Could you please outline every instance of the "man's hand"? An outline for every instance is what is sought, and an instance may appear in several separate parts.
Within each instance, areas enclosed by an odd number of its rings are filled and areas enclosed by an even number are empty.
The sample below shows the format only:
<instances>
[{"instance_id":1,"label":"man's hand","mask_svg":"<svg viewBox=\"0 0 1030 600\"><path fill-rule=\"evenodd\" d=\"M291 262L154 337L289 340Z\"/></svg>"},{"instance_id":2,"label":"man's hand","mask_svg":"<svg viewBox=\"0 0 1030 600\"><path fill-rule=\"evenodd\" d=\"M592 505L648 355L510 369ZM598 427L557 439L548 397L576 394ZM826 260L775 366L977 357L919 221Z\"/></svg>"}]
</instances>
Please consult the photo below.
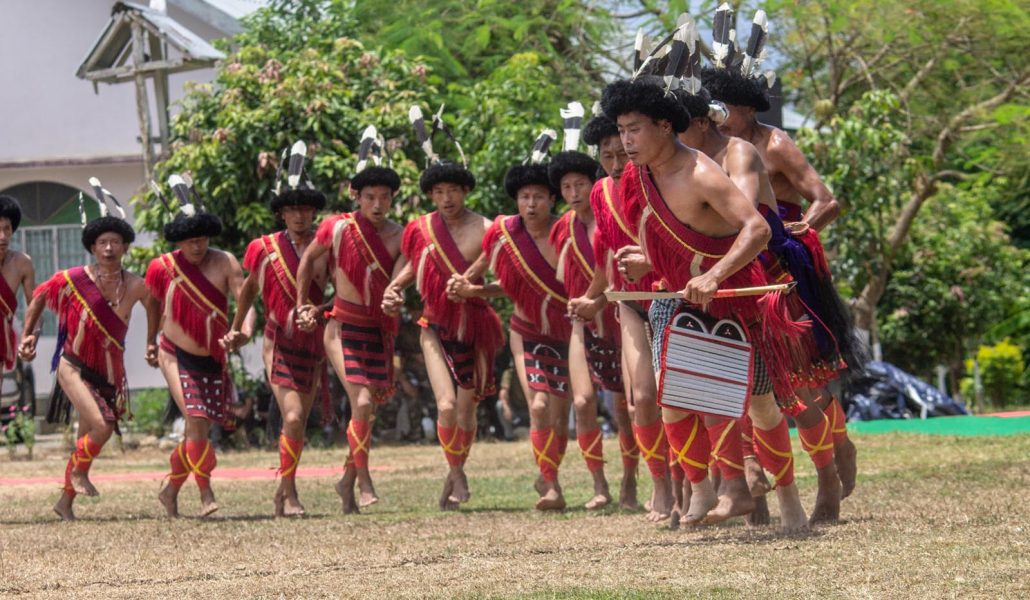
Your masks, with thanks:
<instances>
[{"instance_id":1,"label":"man's hand","mask_svg":"<svg viewBox=\"0 0 1030 600\"><path fill-rule=\"evenodd\" d=\"M621 274L627 281L634 282L638 281L647 274L653 270L652 266L645 256L642 250L639 246L625 246L616 251L615 258L618 263L618 268Z\"/></svg>"},{"instance_id":2,"label":"man's hand","mask_svg":"<svg viewBox=\"0 0 1030 600\"><path fill-rule=\"evenodd\" d=\"M604 308L607 303L606 296L602 295L597 298L591 299L585 296L581 296L570 300L567 311L570 318L586 321L591 321Z\"/></svg>"},{"instance_id":3,"label":"man's hand","mask_svg":"<svg viewBox=\"0 0 1030 600\"><path fill-rule=\"evenodd\" d=\"M784 223L785 229L791 234L796 236L803 235L810 229L810 224L804 221Z\"/></svg>"},{"instance_id":4,"label":"man's hand","mask_svg":"<svg viewBox=\"0 0 1030 600\"><path fill-rule=\"evenodd\" d=\"M318 323L318 307L311 304L306 304L296 309L295 314L295 323L300 330L306 332L314 331Z\"/></svg>"},{"instance_id":5,"label":"man's hand","mask_svg":"<svg viewBox=\"0 0 1030 600\"><path fill-rule=\"evenodd\" d=\"M220 344L225 348L227 352L235 352L248 341L249 337L240 330L232 329L220 340Z\"/></svg>"},{"instance_id":6,"label":"man's hand","mask_svg":"<svg viewBox=\"0 0 1030 600\"><path fill-rule=\"evenodd\" d=\"M718 289L718 281L707 273L702 275L694 277L688 282L682 293L683 296L686 301L704 308L710 303Z\"/></svg>"},{"instance_id":7,"label":"man's hand","mask_svg":"<svg viewBox=\"0 0 1030 600\"><path fill-rule=\"evenodd\" d=\"M448 299L454 302L462 302L467 299L472 298L476 296L476 287L463 275L457 274L453 274L449 280L447 286L447 293Z\"/></svg>"},{"instance_id":8,"label":"man's hand","mask_svg":"<svg viewBox=\"0 0 1030 600\"><path fill-rule=\"evenodd\" d=\"M388 315L394 316L398 315L402 306L404 301L403 294L397 289L391 286L386 288L381 306L384 312Z\"/></svg>"},{"instance_id":9,"label":"man's hand","mask_svg":"<svg viewBox=\"0 0 1030 600\"><path fill-rule=\"evenodd\" d=\"M150 366L155 368L158 367L158 345L153 342L147 344L145 355L145 360Z\"/></svg>"},{"instance_id":10,"label":"man's hand","mask_svg":"<svg viewBox=\"0 0 1030 600\"><path fill-rule=\"evenodd\" d=\"M35 333L24 337L18 348L18 354L23 361L32 361L36 355L36 346L38 339Z\"/></svg>"}]
</instances>

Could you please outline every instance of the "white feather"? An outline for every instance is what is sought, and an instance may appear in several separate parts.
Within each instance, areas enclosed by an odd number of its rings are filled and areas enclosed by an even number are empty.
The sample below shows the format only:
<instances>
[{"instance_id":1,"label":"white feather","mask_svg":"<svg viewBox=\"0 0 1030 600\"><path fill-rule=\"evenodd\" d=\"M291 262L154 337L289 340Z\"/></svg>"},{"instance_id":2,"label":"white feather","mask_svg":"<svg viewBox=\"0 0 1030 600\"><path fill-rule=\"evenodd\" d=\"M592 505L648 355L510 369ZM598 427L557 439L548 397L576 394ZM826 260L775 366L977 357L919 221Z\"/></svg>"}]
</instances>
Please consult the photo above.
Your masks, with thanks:
<instances>
[{"instance_id":1,"label":"white feather","mask_svg":"<svg viewBox=\"0 0 1030 600\"><path fill-rule=\"evenodd\" d=\"M422 111L418 105L413 105L409 110L409 122L414 123L420 119L424 119Z\"/></svg>"},{"instance_id":2,"label":"white feather","mask_svg":"<svg viewBox=\"0 0 1030 600\"><path fill-rule=\"evenodd\" d=\"M560 114L563 119L568 119L577 117L581 119L581 124L579 128L564 130L563 146L563 150L568 151L573 151L578 148L581 134L582 120L585 114L585 109L581 103L577 101L573 101L568 104L567 108L561 109Z\"/></svg>"},{"instance_id":3,"label":"white feather","mask_svg":"<svg viewBox=\"0 0 1030 600\"><path fill-rule=\"evenodd\" d=\"M306 157L306 144L302 141L298 141L291 147L291 157L298 154ZM291 188L295 188L299 185L301 174L297 173L298 174L288 175L288 183Z\"/></svg>"}]
</instances>

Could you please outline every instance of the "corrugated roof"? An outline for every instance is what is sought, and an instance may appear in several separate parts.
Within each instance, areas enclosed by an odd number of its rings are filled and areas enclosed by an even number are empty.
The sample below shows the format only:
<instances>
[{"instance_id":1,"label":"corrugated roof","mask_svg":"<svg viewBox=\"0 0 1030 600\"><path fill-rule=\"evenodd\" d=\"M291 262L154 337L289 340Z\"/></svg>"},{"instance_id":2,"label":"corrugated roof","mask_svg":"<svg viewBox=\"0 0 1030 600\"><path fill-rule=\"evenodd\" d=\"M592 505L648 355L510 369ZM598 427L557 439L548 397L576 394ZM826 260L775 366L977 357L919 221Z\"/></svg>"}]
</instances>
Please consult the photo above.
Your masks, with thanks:
<instances>
[{"instance_id":1,"label":"corrugated roof","mask_svg":"<svg viewBox=\"0 0 1030 600\"><path fill-rule=\"evenodd\" d=\"M129 59L127 50L131 45L132 36L131 23L134 18L139 19L150 34L155 35L182 54L182 58L169 65L169 73L209 65L226 56L196 34L164 13L139 4L119 2L114 5L111 19L78 69L76 75L81 78L102 81L117 81L125 78L122 74L109 71L124 65Z\"/></svg>"}]
</instances>

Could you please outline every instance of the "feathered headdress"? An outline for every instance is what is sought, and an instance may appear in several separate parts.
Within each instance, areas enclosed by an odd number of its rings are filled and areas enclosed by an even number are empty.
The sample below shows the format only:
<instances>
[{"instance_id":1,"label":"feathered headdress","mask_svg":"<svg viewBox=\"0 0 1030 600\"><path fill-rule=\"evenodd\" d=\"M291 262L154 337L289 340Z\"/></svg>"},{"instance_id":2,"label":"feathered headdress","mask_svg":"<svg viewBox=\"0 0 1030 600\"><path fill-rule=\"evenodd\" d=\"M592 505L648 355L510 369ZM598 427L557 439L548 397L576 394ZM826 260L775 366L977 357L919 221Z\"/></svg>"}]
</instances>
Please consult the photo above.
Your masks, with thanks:
<instances>
[{"instance_id":1,"label":"feathered headdress","mask_svg":"<svg viewBox=\"0 0 1030 600\"><path fill-rule=\"evenodd\" d=\"M84 195L81 191L79 195L79 210L83 229L82 234L82 242L87 251L92 251L92 247L99 236L105 233L112 232L119 234L122 238L124 243L131 244L135 238L135 233L132 227L126 220L126 214L121 204L111 192L104 188L98 178L92 176L88 181L94 193L94 200L98 203L100 217L89 221L86 213ZM109 214L108 201L114 210L116 214Z\"/></svg>"},{"instance_id":2,"label":"feathered headdress","mask_svg":"<svg viewBox=\"0 0 1030 600\"><path fill-rule=\"evenodd\" d=\"M325 207L326 201L325 195L316 190L305 168L307 157L307 145L302 141L297 141L289 148L283 149L276 173L276 181L274 189L274 195L269 206L274 213L288 206L309 206L321 211ZM282 169L284 164L288 164L285 180L285 189L283 189L283 182Z\"/></svg>"},{"instance_id":3,"label":"feathered headdress","mask_svg":"<svg viewBox=\"0 0 1030 600\"><path fill-rule=\"evenodd\" d=\"M388 187L394 192L399 190L401 181L398 174L392 168L381 166L385 141L374 125L369 125L363 132L358 150L358 160L355 173L350 182L351 192L359 193L363 188L371 186L383 186ZM369 162L373 163L370 167Z\"/></svg>"},{"instance_id":4,"label":"feathered headdress","mask_svg":"<svg viewBox=\"0 0 1030 600\"><path fill-rule=\"evenodd\" d=\"M504 182L505 191L512 199L516 199L519 190L528 185L539 185L548 189L553 195L557 191L552 187L546 162L550 146L557 138L557 133L552 129L543 129L534 141L529 157L521 163L510 168L505 175Z\"/></svg>"},{"instance_id":5,"label":"feathered headdress","mask_svg":"<svg viewBox=\"0 0 1030 600\"><path fill-rule=\"evenodd\" d=\"M714 98L727 104L749 106L760 112L770 109L768 90L774 85L776 76L773 71L759 72L759 68L766 57L766 45L768 37L768 19L765 11L759 10L753 20L747 45L742 53L737 54L732 42L728 46L723 42L728 38L735 43L735 35L732 29L733 16L728 4L724 4L717 10L713 38L713 68L706 69L703 75L704 84ZM728 26L732 35L725 34Z\"/></svg>"},{"instance_id":6,"label":"feathered headdress","mask_svg":"<svg viewBox=\"0 0 1030 600\"><path fill-rule=\"evenodd\" d=\"M414 129L417 140L427 158L427 168L423 171L419 182L420 188L423 192L428 194L434 185L441 183L452 183L472 190L475 186L475 178L469 170L462 147L442 118L444 108L443 104L433 118L431 125L427 128L421 108L417 105L412 105L409 111L409 119ZM432 140L433 134L438 130L443 132L454 144L460 156L461 163L442 159L434 150Z\"/></svg>"},{"instance_id":7,"label":"feathered headdress","mask_svg":"<svg viewBox=\"0 0 1030 600\"><path fill-rule=\"evenodd\" d=\"M563 151L573 151L577 150L579 145L585 112L584 106L576 100L568 104L566 108L560 110L560 114L563 120Z\"/></svg>"},{"instance_id":8,"label":"feathered headdress","mask_svg":"<svg viewBox=\"0 0 1030 600\"><path fill-rule=\"evenodd\" d=\"M193 180L187 173L170 175L167 182L177 200L178 210L174 211L164 197L158 185L154 181L150 183L151 188L169 213L176 212L175 216L171 222L166 223L163 229L165 239L170 242L178 242L190 239L204 237L217 237L222 231L222 222L217 216L206 212L202 200L193 187Z\"/></svg>"}]
</instances>

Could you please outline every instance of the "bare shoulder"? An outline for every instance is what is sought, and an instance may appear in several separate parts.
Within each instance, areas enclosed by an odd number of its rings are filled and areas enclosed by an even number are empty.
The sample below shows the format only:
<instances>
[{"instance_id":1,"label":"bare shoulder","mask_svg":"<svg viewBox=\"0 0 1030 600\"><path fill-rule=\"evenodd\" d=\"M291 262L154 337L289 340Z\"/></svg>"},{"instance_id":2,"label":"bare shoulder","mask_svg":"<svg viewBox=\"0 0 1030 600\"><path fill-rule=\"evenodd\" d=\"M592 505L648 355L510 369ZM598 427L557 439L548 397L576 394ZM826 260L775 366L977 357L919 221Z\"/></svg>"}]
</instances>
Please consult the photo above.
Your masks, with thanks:
<instances>
[{"instance_id":1,"label":"bare shoulder","mask_svg":"<svg viewBox=\"0 0 1030 600\"><path fill-rule=\"evenodd\" d=\"M384 233L389 236L393 236L398 235L402 233L406 226L391 220L387 220L386 225L384 229Z\"/></svg>"},{"instance_id":2,"label":"bare shoulder","mask_svg":"<svg viewBox=\"0 0 1030 600\"><path fill-rule=\"evenodd\" d=\"M238 265L239 262L235 255L227 251L213 248L211 250L212 257L216 265L220 267L232 267Z\"/></svg>"},{"instance_id":3,"label":"bare shoulder","mask_svg":"<svg viewBox=\"0 0 1030 600\"><path fill-rule=\"evenodd\" d=\"M796 156L800 156L800 150L792 138L784 131L778 128L766 125L765 127L767 134L766 150L768 155L777 159L785 160L789 160Z\"/></svg>"},{"instance_id":4,"label":"bare shoulder","mask_svg":"<svg viewBox=\"0 0 1030 600\"><path fill-rule=\"evenodd\" d=\"M474 211L470 211L475 218L476 219L471 220L475 227L480 228L484 231L489 228L493 224L493 220L479 213Z\"/></svg>"},{"instance_id":5,"label":"bare shoulder","mask_svg":"<svg viewBox=\"0 0 1030 600\"><path fill-rule=\"evenodd\" d=\"M739 167L743 167L751 170L760 168L762 164L761 156L757 148L749 142L740 138L730 138L727 148L726 160L727 164Z\"/></svg>"},{"instance_id":6,"label":"bare shoulder","mask_svg":"<svg viewBox=\"0 0 1030 600\"><path fill-rule=\"evenodd\" d=\"M126 289L131 293L132 292L141 289L145 289L145 281L143 277L129 271L125 271L124 273Z\"/></svg>"},{"instance_id":7,"label":"bare shoulder","mask_svg":"<svg viewBox=\"0 0 1030 600\"><path fill-rule=\"evenodd\" d=\"M32 268L33 264L31 257L24 252L11 250L9 253L11 263L20 271Z\"/></svg>"}]
</instances>

